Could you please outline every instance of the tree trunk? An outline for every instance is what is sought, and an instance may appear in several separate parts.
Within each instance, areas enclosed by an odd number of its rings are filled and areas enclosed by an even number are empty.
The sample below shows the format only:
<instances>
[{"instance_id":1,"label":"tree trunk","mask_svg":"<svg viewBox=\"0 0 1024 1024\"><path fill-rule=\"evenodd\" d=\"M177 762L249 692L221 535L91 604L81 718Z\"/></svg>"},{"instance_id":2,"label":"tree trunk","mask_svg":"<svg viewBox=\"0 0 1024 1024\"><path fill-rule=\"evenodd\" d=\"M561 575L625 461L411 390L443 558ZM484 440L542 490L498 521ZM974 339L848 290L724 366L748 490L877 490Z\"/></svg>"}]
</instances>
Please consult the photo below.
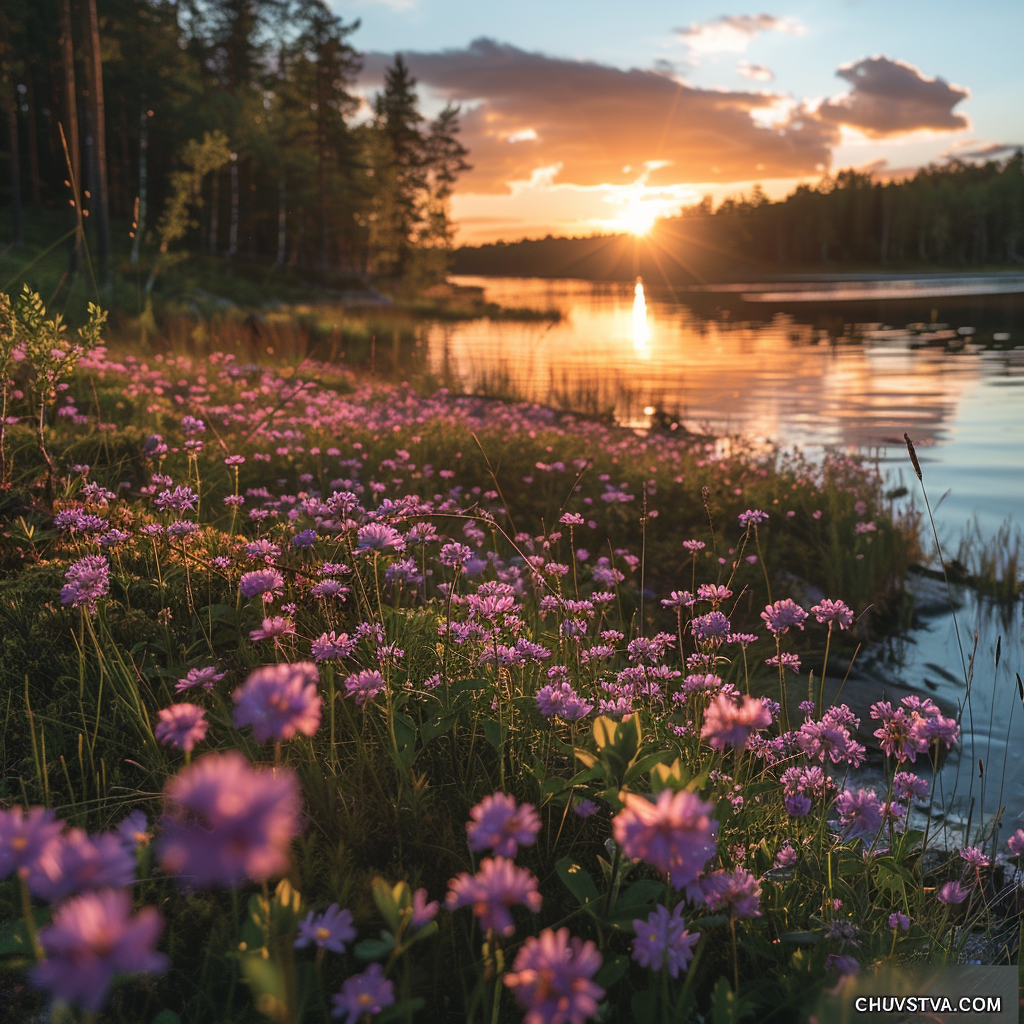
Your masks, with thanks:
<instances>
[{"instance_id":1,"label":"tree trunk","mask_svg":"<svg viewBox=\"0 0 1024 1024\"><path fill-rule=\"evenodd\" d=\"M17 119L18 93L12 81L8 109L9 144L10 160L11 220L14 246L24 245L24 238L20 174L20 156Z\"/></svg>"},{"instance_id":2,"label":"tree trunk","mask_svg":"<svg viewBox=\"0 0 1024 1024\"><path fill-rule=\"evenodd\" d=\"M148 112L143 104L140 119L139 187L134 228L134 234L131 251L131 263L133 267L138 265L141 240L146 225L147 203L147 180L148 132L147 128Z\"/></svg>"},{"instance_id":3,"label":"tree trunk","mask_svg":"<svg viewBox=\"0 0 1024 1024\"><path fill-rule=\"evenodd\" d=\"M27 117L29 157L30 185L31 203L37 208L41 206L40 177L38 154L38 137L36 119L36 109L33 79L30 66L26 63L25 71L26 79L26 100L29 108Z\"/></svg>"},{"instance_id":4,"label":"tree trunk","mask_svg":"<svg viewBox=\"0 0 1024 1024\"><path fill-rule=\"evenodd\" d=\"M91 56L90 104L93 125L95 182L94 208L96 216L97 245L101 287L106 291L112 287L111 240L109 209L109 196L105 134L105 108L102 73L102 62L96 0L86 0Z\"/></svg>"},{"instance_id":5,"label":"tree trunk","mask_svg":"<svg viewBox=\"0 0 1024 1024\"><path fill-rule=\"evenodd\" d=\"M77 104L77 93L75 81L74 56L70 0L61 0L60 27L61 35L60 44L65 82L65 132L66 156L71 183L72 205L76 206L81 202L80 155ZM68 274L73 278L83 254L81 233L77 233L71 249Z\"/></svg>"}]
</instances>

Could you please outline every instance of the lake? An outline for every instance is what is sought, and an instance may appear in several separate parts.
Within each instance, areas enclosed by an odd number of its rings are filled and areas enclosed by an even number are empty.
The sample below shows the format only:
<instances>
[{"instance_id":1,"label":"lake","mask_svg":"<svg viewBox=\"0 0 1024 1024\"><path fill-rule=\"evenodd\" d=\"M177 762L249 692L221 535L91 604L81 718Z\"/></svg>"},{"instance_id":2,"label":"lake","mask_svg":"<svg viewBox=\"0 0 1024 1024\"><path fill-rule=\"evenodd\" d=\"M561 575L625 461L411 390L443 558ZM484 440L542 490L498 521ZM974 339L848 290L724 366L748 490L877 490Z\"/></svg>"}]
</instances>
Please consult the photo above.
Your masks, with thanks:
<instances>
[{"instance_id":1,"label":"lake","mask_svg":"<svg viewBox=\"0 0 1024 1024\"><path fill-rule=\"evenodd\" d=\"M619 422L642 430L676 421L686 429L738 435L783 447L799 446L812 457L827 447L860 450L878 461L891 478L920 496L903 439L905 431L916 443L945 550L955 553L958 536L975 518L982 534L990 537L1007 518L1024 524L1024 297L938 296L885 304L867 301L845 305L744 303L739 293L638 294L633 285L557 280L459 277L455 283L484 288L485 298L503 305L558 310L562 319L553 322L477 321L431 324L426 331L427 357L432 374L470 390L500 390L544 403L613 413ZM946 796L956 788L960 812L978 822L984 782L986 816L994 812L1001 787L1007 823L1024 814L1024 711L1019 705L1014 672L1024 673L1022 605L998 607L961 587L957 617L966 658L970 656L975 628L979 635L970 707L963 714L964 738L962 764L952 757L940 774ZM962 704L967 690L951 612L934 599L918 630L875 655L870 667L874 677L917 692ZM979 756L990 766L981 782L977 777ZM1001 662L995 670L996 638L1001 638Z\"/></svg>"}]
</instances>

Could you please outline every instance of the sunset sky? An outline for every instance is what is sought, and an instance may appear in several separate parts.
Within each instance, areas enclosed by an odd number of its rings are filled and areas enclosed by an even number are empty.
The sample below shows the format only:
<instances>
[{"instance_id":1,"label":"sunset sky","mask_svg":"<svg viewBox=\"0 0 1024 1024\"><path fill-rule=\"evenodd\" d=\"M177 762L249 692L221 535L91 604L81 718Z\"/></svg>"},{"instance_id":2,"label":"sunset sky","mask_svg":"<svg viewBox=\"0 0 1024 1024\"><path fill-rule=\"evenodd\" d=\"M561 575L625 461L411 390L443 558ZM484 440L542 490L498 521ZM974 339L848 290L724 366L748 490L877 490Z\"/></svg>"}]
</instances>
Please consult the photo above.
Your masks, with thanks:
<instances>
[{"instance_id":1,"label":"sunset sky","mask_svg":"<svg viewBox=\"0 0 1024 1024\"><path fill-rule=\"evenodd\" d=\"M475 168L461 178L453 206L463 242L642 228L654 215L669 213L710 193L716 201L760 183L771 196L783 196L800 181L817 181L824 172L853 167L892 174L950 157L1006 156L1024 140L1024 76L1019 47L1024 34L1024 4L1018 0L980 0L969 6L947 0L807 0L785 7L723 7L718 3L647 0L627 5L603 0L343 0L331 0L339 15L363 21L353 41L366 55L360 87L371 96L394 52L402 52L417 79L424 110L433 114L449 99L462 107L463 138Z\"/></svg>"}]
</instances>

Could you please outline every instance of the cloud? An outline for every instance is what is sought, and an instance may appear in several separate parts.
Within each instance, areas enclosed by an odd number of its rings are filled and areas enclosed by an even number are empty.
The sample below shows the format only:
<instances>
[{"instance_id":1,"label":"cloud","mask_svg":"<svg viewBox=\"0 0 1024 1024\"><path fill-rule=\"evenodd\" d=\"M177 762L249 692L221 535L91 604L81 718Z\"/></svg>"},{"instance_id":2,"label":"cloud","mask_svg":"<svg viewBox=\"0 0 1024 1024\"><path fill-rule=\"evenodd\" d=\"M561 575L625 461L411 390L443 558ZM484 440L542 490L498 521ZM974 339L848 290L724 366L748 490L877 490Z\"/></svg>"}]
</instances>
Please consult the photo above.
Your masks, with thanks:
<instances>
[{"instance_id":1,"label":"cloud","mask_svg":"<svg viewBox=\"0 0 1024 1024\"><path fill-rule=\"evenodd\" d=\"M707 23L693 23L687 28L682 28L675 30L690 50L699 53L744 52L751 41L762 32L775 31L798 35L803 33L803 26L793 18L784 19L763 13L755 15L722 16Z\"/></svg>"},{"instance_id":2,"label":"cloud","mask_svg":"<svg viewBox=\"0 0 1024 1024\"><path fill-rule=\"evenodd\" d=\"M740 60L737 65L737 73L743 77L756 81L766 82L774 79L774 73L768 68L758 64L753 64L745 60Z\"/></svg>"},{"instance_id":3,"label":"cloud","mask_svg":"<svg viewBox=\"0 0 1024 1024\"><path fill-rule=\"evenodd\" d=\"M1012 155L1018 151L1024 149L1024 144L1013 143L984 142L977 140L967 140L956 143L940 156L950 160L996 160Z\"/></svg>"},{"instance_id":4,"label":"cloud","mask_svg":"<svg viewBox=\"0 0 1024 1024\"><path fill-rule=\"evenodd\" d=\"M940 77L928 78L912 65L883 56L877 56L840 67L835 73L853 86L849 92L832 100L826 100L818 107L818 116L824 120L857 128L869 137L878 138L920 130L953 131L970 127L966 115L952 112L955 106L970 95L967 89L949 84Z\"/></svg>"},{"instance_id":5,"label":"cloud","mask_svg":"<svg viewBox=\"0 0 1024 1024\"><path fill-rule=\"evenodd\" d=\"M636 180L637 169L660 162L648 175L648 184L745 181L818 175L830 164L831 148L839 139L838 126L818 120L809 110L770 92L699 89L652 70L624 70L592 62L555 58L482 38L463 49L403 54L417 80L443 99L462 104L462 139L469 148L473 169L461 179L461 189L479 192L506 192L510 182L527 181L542 167L554 182L580 185L623 184ZM367 54L364 79L379 81L390 55Z\"/></svg>"}]
</instances>

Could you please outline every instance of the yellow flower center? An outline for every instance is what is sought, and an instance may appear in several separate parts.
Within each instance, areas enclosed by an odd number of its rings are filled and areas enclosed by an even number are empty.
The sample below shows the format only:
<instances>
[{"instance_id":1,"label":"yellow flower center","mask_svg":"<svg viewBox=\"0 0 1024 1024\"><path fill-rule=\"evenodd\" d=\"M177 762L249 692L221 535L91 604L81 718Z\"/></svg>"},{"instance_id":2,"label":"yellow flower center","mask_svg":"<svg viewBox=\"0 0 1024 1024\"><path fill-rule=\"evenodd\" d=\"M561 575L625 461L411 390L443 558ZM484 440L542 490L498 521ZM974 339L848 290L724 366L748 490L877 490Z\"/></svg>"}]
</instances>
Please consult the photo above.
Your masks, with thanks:
<instances>
[{"instance_id":1,"label":"yellow flower center","mask_svg":"<svg viewBox=\"0 0 1024 1024\"><path fill-rule=\"evenodd\" d=\"M316 939L319 941L324 941L328 939L331 933L327 928L320 926L316 931Z\"/></svg>"}]
</instances>

